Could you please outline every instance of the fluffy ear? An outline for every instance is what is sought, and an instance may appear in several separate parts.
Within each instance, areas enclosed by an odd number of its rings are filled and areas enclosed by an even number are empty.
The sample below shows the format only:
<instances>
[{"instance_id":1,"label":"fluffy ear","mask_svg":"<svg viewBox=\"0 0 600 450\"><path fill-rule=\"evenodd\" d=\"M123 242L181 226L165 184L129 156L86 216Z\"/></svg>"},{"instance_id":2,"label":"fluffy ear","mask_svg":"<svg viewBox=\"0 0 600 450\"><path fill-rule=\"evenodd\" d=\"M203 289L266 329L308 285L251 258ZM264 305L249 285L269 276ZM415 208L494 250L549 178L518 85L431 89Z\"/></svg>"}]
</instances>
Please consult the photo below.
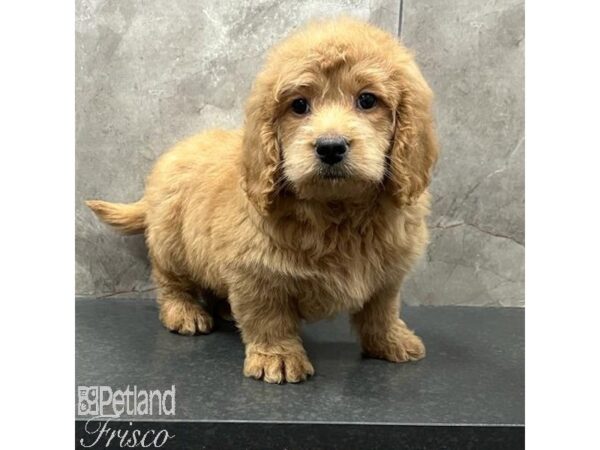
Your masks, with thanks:
<instances>
[{"instance_id":1,"label":"fluffy ear","mask_svg":"<svg viewBox=\"0 0 600 450\"><path fill-rule=\"evenodd\" d=\"M431 106L433 96L431 91L415 63L411 61L403 71L404 76L400 83L400 98L397 105L394 120L394 130L389 158L389 188L393 198L399 206L409 205L415 202L429 185L432 171L438 156L438 144L433 125Z\"/></svg>"},{"instance_id":2,"label":"fluffy ear","mask_svg":"<svg viewBox=\"0 0 600 450\"><path fill-rule=\"evenodd\" d=\"M269 211L276 197L278 188L278 170L280 158L280 153L275 125L278 105L273 85L263 76L256 80L246 106L246 117L243 141L243 151L242 186L250 200L261 214L266 215Z\"/></svg>"}]
</instances>

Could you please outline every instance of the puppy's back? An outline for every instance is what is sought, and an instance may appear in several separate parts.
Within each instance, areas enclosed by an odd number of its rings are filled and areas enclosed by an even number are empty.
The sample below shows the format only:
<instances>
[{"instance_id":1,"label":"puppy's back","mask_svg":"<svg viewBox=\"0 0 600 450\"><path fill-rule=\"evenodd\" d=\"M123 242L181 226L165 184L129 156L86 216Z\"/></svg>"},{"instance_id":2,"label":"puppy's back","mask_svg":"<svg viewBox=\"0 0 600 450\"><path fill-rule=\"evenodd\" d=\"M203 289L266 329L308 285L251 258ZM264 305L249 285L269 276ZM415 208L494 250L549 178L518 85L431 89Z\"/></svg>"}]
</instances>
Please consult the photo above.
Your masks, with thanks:
<instances>
[{"instance_id":1,"label":"puppy's back","mask_svg":"<svg viewBox=\"0 0 600 450\"><path fill-rule=\"evenodd\" d=\"M228 183L239 180L239 165L242 131L211 130L196 135L180 142L159 157L147 178L144 196L134 203L113 203L101 200L89 200L85 203L102 221L110 225L123 234L133 234L142 233L149 226L175 226L174 222L183 215L182 209L194 197L199 200L204 197L212 197L219 189L219 184Z\"/></svg>"}]
</instances>

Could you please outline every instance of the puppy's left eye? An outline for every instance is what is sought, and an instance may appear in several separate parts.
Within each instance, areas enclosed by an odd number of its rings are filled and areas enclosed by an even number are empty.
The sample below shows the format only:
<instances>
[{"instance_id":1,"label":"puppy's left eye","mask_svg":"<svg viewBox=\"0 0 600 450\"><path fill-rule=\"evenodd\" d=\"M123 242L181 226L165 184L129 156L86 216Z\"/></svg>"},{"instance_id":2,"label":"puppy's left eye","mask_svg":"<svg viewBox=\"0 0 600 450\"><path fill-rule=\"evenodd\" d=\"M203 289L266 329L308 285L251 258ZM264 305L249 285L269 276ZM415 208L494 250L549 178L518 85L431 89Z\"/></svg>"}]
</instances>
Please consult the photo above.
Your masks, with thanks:
<instances>
[{"instance_id":1,"label":"puppy's left eye","mask_svg":"<svg viewBox=\"0 0 600 450\"><path fill-rule=\"evenodd\" d=\"M375 107L377 103L377 98L374 94L370 93L363 93L358 96L357 100L357 104L358 108L363 110L367 110L371 109Z\"/></svg>"}]
</instances>

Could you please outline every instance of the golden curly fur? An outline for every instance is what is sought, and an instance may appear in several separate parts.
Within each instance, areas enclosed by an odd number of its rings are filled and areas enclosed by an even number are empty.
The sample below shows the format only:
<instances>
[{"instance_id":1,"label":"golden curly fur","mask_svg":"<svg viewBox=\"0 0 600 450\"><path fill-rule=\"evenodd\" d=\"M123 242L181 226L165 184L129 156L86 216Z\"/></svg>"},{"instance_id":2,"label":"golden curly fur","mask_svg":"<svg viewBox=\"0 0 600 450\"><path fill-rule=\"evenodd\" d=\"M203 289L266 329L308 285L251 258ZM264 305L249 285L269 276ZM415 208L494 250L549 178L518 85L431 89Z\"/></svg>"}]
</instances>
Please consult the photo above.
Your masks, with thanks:
<instances>
[{"instance_id":1,"label":"golden curly fur","mask_svg":"<svg viewBox=\"0 0 600 450\"><path fill-rule=\"evenodd\" d=\"M124 233L145 233L163 324L170 330L189 335L210 332L214 320L195 294L210 293L228 300L246 347L244 375L273 383L298 382L315 373L299 338L300 321L321 319L348 310L365 354L395 362L418 360L425 355L425 347L399 317L399 291L403 278L427 245L428 183L438 152L430 113L432 94L410 53L391 35L368 24L349 19L314 23L288 38L270 52L265 66L255 81L246 108L246 122L243 131L207 131L178 144L159 159L148 178L143 198L134 204L116 204L100 201L86 202L101 219ZM346 158L333 169L321 163L315 152L315 142L321 136L341 136L349 143ZM376 96L375 107L360 109L356 97L366 92ZM303 115L292 111L292 101L304 98L311 108Z\"/></svg>"}]
</instances>

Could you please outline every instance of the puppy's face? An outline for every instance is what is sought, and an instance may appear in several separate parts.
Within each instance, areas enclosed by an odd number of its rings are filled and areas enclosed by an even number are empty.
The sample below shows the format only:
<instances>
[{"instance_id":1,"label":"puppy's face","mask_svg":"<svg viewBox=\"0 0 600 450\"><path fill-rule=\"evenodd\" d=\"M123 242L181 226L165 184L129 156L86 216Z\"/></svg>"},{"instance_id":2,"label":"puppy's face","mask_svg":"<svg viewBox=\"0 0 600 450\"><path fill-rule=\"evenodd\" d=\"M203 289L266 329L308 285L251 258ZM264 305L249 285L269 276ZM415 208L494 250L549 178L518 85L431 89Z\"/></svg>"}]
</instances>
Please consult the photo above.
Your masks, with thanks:
<instances>
[{"instance_id":1,"label":"puppy's face","mask_svg":"<svg viewBox=\"0 0 600 450\"><path fill-rule=\"evenodd\" d=\"M289 192L301 199L323 201L373 198L365 192L378 192L391 197L398 206L410 204L423 193L429 182L431 169L437 157L437 145L430 117L431 92L409 52L391 35L368 24L347 19L316 23L293 35L271 51L264 69L258 76L247 104L244 138L243 180L246 193L260 212L267 215L282 191Z\"/></svg>"},{"instance_id":2,"label":"puppy's face","mask_svg":"<svg viewBox=\"0 0 600 450\"><path fill-rule=\"evenodd\" d=\"M385 85L380 74L372 74L373 67L367 67L367 62L358 61L352 66L341 62L325 71L315 66L298 70L294 77L296 81L289 87L284 87L280 100L280 108L277 114L276 127L281 156L281 176L284 184L300 198L326 200L335 200L358 196L371 187L379 185L383 182L386 169L386 159L390 149L394 125L393 111L387 99Z\"/></svg>"}]
</instances>

